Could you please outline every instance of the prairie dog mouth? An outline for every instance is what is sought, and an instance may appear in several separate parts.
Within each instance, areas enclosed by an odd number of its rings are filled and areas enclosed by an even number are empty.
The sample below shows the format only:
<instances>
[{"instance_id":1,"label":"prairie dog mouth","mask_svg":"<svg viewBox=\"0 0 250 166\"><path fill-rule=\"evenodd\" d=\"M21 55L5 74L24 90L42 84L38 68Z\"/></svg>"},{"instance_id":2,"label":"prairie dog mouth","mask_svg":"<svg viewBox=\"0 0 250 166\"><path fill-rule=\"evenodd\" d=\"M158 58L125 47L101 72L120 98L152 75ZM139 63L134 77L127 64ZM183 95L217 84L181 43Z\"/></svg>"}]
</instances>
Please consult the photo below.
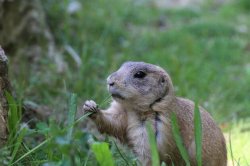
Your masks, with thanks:
<instances>
[{"instance_id":1,"label":"prairie dog mouth","mask_svg":"<svg viewBox=\"0 0 250 166\"><path fill-rule=\"evenodd\" d=\"M116 99L116 98L119 99L124 100L125 98L119 94L118 93L115 93L111 94L112 97Z\"/></svg>"},{"instance_id":2,"label":"prairie dog mouth","mask_svg":"<svg viewBox=\"0 0 250 166\"><path fill-rule=\"evenodd\" d=\"M111 95L114 99L119 99L124 100L125 98L122 94L121 96L120 90L112 86L108 86L108 90Z\"/></svg>"}]
</instances>

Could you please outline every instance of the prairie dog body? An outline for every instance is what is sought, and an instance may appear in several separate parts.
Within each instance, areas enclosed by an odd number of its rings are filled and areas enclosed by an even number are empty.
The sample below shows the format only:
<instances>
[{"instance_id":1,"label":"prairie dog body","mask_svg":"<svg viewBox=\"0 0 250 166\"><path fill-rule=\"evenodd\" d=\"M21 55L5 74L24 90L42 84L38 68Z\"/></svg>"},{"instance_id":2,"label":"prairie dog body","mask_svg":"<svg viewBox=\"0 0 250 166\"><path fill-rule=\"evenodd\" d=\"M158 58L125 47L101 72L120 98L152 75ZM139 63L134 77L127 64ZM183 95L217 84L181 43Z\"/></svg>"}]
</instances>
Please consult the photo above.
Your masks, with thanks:
<instances>
[{"instance_id":1,"label":"prairie dog body","mask_svg":"<svg viewBox=\"0 0 250 166\"><path fill-rule=\"evenodd\" d=\"M85 102L83 109L86 112L94 112L90 117L96 124L100 132L104 132L117 138L123 143L127 144L134 152L143 165L151 165L151 161L150 148L145 124L146 120L151 122L156 138L160 160L169 165L173 164L179 166L186 165L181 157L172 134L171 123L170 117L172 113L176 114L180 128L181 135L185 146L188 152L191 165L196 165L194 131L193 121L194 113L194 103L186 99L176 97L174 93L174 88L169 75L160 67L150 64L142 62L126 62L121 66L119 70L110 75L107 79L108 89L113 98L111 105L107 110L98 109L96 103L91 100ZM200 108L202 123L202 161L204 166L225 166L227 163L225 140L221 131L217 126L210 115L201 106Z\"/></svg>"}]
</instances>

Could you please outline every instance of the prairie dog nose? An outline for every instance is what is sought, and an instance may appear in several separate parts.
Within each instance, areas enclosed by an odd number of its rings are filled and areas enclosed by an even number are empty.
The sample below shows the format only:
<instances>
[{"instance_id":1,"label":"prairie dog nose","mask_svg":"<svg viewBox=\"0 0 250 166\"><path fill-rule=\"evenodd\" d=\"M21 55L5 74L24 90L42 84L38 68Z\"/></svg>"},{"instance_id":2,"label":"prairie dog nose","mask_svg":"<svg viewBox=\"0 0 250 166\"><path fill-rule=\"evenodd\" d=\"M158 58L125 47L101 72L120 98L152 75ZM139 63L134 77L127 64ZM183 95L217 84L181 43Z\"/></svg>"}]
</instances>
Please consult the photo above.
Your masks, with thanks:
<instances>
[{"instance_id":1,"label":"prairie dog nose","mask_svg":"<svg viewBox=\"0 0 250 166\"><path fill-rule=\"evenodd\" d=\"M112 75L110 75L107 79L107 83L109 86L113 86L115 83L113 78L112 80Z\"/></svg>"},{"instance_id":2,"label":"prairie dog nose","mask_svg":"<svg viewBox=\"0 0 250 166\"><path fill-rule=\"evenodd\" d=\"M114 82L110 82L109 84L108 82L109 86L113 86L114 84Z\"/></svg>"},{"instance_id":3,"label":"prairie dog nose","mask_svg":"<svg viewBox=\"0 0 250 166\"><path fill-rule=\"evenodd\" d=\"M107 80L107 84L110 86L114 86L114 85L119 83L120 79L120 78L117 72L116 72L112 73L112 74L108 76Z\"/></svg>"}]
</instances>

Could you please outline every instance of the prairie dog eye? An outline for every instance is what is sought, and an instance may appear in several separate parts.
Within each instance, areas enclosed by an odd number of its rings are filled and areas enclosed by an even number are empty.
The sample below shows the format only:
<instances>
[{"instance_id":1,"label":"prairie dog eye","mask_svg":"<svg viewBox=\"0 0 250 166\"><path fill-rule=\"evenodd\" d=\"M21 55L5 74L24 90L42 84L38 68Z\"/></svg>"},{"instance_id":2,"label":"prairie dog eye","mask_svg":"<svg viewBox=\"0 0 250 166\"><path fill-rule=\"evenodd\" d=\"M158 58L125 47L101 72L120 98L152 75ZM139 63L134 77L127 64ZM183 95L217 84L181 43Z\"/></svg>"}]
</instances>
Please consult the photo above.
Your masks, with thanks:
<instances>
[{"instance_id":1,"label":"prairie dog eye","mask_svg":"<svg viewBox=\"0 0 250 166\"><path fill-rule=\"evenodd\" d=\"M139 71L134 74L134 78L140 78L141 79L145 77L146 75L146 73L142 71Z\"/></svg>"}]
</instances>

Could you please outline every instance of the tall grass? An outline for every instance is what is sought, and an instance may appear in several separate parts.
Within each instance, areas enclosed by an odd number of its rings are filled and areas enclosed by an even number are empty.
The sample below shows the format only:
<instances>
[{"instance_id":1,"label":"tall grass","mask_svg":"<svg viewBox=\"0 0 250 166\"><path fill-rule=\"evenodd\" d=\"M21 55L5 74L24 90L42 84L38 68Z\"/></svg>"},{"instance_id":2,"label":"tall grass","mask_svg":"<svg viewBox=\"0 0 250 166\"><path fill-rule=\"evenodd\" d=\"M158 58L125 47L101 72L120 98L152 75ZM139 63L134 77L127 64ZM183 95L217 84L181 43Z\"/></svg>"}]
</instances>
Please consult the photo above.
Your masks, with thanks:
<instances>
[{"instance_id":1,"label":"tall grass","mask_svg":"<svg viewBox=\"0 0 250 166\"><path fill-rule=\"evenodd\" d=\"M20 126L21 116L21 109L18 105L14 98L11 95L11 94L6 91L5 93L5 97L6 96L9 108L8 115L8 123L7 125L9 133L9 137L8 138L9 144L12 144L15 140L17 136L18 131Z\"/></svg>"},{"instance_id":2,"label":"tall grass","mask_svg":"<svg viewBox=\"0 0 250 166\"><path fill-rule=\"evenodd\" d=\"M249 130L250 126L250 119L244 119L246 120L241 120L238 122L233 123L230 127L228 131L224 133L227 143L228 160L228 164L234 166L242 165L243 166L248 165L250 164L249 153L250 142L249 141L250 134Z\"/></svg>"},{"instance_id":3,"label":"tall grass","mask_svg":"<svg viewBox=\"0 0 250 166\"><path fill-rule=\"evenodd\" d=\"M152 123L151 125L148 121L146 124L146 125L148 136L149 143L150 147L151 153L152 166L158 166L160 165L160 161L158 152L157 148L158 149L157 147L156 138L152 128Z\"/></svg>"},{"instance_id":4,"label":"tall grass","mask_svg":"<svg viewBox=\"0 0 250 166\"><path fill-rule=\"evenodd\" d=\"M188 153L183 143L183 141L180 133L180 129L179 127L177 118L175 114L173 113L171 116L172 132L177 146L181 155L187 166L190 166L190 163Z\"/></svg>"},{"instance_id":5,"label":"tall grass","mask_svg":"<svg viewBox=\"0 0 250 166\"><path fill-rule=\"evenodd\" d=\"M21 104L17 104L16 100L14 98L11 94L6 91L5 94L8 104L9 107L8 116L7 126L9 133L7 145L7 149L9 149L10 155L9 161L7 161L8 165L12 165L14 161L18 156L18 152L22 149L23 149L23 145L22 145L24 137L27 131L25 124L21 125L20 126L21 116Z\"/></svg>"},{"instance_id":6,"label":"tall grass","mask_svg":"<svg viewBox=\"0 0 250 166\"><path fill-rule=\"evenodd\" d=\"M196 156L197 164L198 166L202 166L202 124L200 112L198 103L196 101L194 109L194 130L195 138L196 152Z\"/></svg>"},{"instance_id":7,"label":"tall grass","mask_svg":"<svg viewBox=\"0 0 250 166\"><path fill-rule=\"evenodd\" d=\"M91 136L84 132L78 133L80 131L74 132L74 128L77 123L81 120L87 117L90 114L88 113L77 119L75 117L77 109L77 94L71 94L69 98L69 109L67 119L65 125L62 129L59 124L55 122L51 122L50 126L45 125L47 124L40 123L37 133L42 134L46 138L41 142L39 143L31 149L27 149L25 153L18 152L21 146L24 137L27 133L25 132L30 129L23 128L17 131L18 135L12 142L15 142L12 152L10 161L8 165L12 166L17 164L26 163L25 159L26 159L33 155L35 156L32 160L27 163L33 165L37 165L34 163L44 163L48 165L79 165L95 165L98 163L102 166L111 166L115 163L108 143L95 141ZM9 101L10 99L10 103L14 104L14 100L9 94L8 97ZM38 156L42 153L42 158ZM15 109L14 105L10 107ZM92 157L95 156L96 160ZM92 150L92 154L90 153Z\"/></svg>"},{"instance_id":8,"label":"tall grass","mask_svg":"<svg viewBox=\"0 0 250 166\"><path fill-rule=\"evenodd\" d=\"M202 124L201 117L199 109L199 106L196 102L194 108L194 134L196 150L196 157L197 165L200 166L202 165ZM185 146L184 146L178 123L178 120L175 114L174 113L171 115L171 119L172 129L173 135L178 148L181 155L186 164L186 165L190 165L189 156Z\"/></svg>"}]
</instances>

